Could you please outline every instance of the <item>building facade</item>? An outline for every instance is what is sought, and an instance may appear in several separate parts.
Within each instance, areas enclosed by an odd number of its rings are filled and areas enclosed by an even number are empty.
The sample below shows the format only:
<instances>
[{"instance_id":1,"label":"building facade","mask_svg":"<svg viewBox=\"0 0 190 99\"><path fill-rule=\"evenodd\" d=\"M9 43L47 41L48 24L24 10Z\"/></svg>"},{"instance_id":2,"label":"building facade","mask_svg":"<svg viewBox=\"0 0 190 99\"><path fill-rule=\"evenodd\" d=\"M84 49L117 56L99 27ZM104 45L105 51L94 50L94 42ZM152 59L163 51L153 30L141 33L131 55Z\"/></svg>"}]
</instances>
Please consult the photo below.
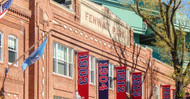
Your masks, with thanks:
<instances>
[{"instance_id":1,"label":"building facade","mask_svg":"<svg viewBox=\"0 0 190 99\"><path fill-rule=\"evenodd\" d=\"M0 87L5 89L0 93L4 95L6 99L72 99L76 97L76 93L78 89L77 83L78 81L77 56L76 52L83 51L89 51L89 99L98 99L98 60L102 59L110 61L109 68L109 99L116 99L116 71L115 67L120 66L125 66L127 71L126 75L127 89L126 95L128 99L131 97L131 76L132 72L142 72L143 78L142 99L161 99L162 93L162 85L171 85L171 89L175 89L175 84L171 76L172 76L173 68L157 60L152 57L152 49L135 44L134 45L133 30L130 26L120 19L109 10L106 8L86 0L14 0L7 14L0 22L1 39L0 54L1 61L0 62ZM18 58L45 35L49 35L47 44L42 57L37 62L32 65L28 66L24 72L22 72L22 64L25 58L27 58L42 42L45 38L41 41L28 53L18 61L15 65L10 67L8 74L5 80L5 68L8 67ZM187 86L187 91L189 90Z\"/></svg>"},{"instance_id":2,"label":"building facade","mask_svg":"<svg viewBox=\"0 0 190 99\"><path fill-rule=\"evenodd\" d=\"M135 43L139 44L143 46L147 46L153 49L153 57L157 59L166 63L168 63L168 62L164 60L164 62L161 58L160 52L160 48L154 47L156 46L151 43L154 42L155 42L155 35L153 31L148 27L145 21L132 10L130 9L129 5L131 5L135 4L135 0L89 0L103 6L104 6L111 10L112 12L125 22L130 25L133 30L134 35L134 39ZM190 28L189 30L190 25L190 21L188 17L184 15L181 15L180 12L176 12L178 13L175 13L174 23L177 28L179 26L179 22L182 25L183 29L187 34L186 35L186 41L190 42L189 41L190 37ZM156 13L158 12L156 11L155 11ZM146 9L149 10L151 9Z\"/></svg>"}]
</instances>

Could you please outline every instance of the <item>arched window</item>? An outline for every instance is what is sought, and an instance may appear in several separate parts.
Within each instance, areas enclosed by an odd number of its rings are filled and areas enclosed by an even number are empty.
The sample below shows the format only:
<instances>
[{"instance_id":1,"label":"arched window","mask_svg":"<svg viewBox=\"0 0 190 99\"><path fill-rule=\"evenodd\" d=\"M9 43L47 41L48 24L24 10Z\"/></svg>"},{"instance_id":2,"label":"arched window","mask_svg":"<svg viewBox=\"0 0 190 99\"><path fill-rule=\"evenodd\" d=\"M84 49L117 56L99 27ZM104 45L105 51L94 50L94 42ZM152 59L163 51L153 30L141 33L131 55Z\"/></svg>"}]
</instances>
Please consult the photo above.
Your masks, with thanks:
<instances>
[{"instance_id":1,"label":"arched window","mask_svg":"<svg viewBox=\"0 0 190 99\"><path fill-rule=\"evenodd\" d=\"M17 59L18 55L18 41L17 37L13 36L14 35L9 35L8 38L8 56L9 54L8 62L11 63L12 63ZM16 62L16 64L17 64L17 63Z\"/></svg>"}]
</instances>

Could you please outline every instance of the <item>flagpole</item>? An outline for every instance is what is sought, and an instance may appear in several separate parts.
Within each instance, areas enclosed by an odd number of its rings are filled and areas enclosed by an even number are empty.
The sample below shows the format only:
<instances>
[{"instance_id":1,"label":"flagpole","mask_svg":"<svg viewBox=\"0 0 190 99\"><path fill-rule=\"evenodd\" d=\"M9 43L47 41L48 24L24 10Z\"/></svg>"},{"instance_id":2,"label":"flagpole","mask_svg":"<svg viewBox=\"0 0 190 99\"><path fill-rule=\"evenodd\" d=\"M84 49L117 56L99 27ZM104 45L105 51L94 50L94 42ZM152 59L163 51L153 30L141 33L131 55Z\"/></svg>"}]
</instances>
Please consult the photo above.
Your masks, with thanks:
<instances>
[{"instance_id":1,"label":"flagpole","mask_svg":"<svg viewBox=\"0 0 190 99\"><path fill-rule=\"evenodd\" d=\"M45 36L44 36L34 44L26 51L24 52L26 53L24 53L10 65L8 65L8 68L5 68L5 77L4 77L1 90L0 89L1 94L0 98L4 96L4 91L5 93L4 89L4 85L6 78L8 74L9 69L12 67L13 67L13 65L17 62L28 52L34 47L36 46L34 45L37 45L41 40L42 42L43 38L48 37L50 32L53 30L51 30L47 32Z\"/></svg>"},{"instance_id":2,"label":"flagpole","mask_svg":"<svg viewBox=\"0 0 190 99\"><path fill-rule=\"evenodd\" d=\"M34 44L24 53L18 58L10 65L9 66L9 67L13 66L17 61L18 63L18 59L19 60L27 53L34 47L36 46L34 45L37 45L41 40L42 42L43 38L48 37L50 32L53 30L51 30L47 32L45 36L44 36Z\"/></svg>"}]
</instances>

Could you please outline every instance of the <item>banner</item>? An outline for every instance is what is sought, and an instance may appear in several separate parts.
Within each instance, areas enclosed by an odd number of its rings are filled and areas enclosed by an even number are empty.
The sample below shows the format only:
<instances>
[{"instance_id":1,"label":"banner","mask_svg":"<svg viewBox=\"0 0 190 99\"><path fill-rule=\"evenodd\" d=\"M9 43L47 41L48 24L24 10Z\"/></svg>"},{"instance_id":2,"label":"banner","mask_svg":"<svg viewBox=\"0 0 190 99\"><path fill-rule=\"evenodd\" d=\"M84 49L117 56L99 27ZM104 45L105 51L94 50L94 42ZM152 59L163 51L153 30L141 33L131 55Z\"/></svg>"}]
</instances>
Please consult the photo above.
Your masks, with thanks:
<instances>
[{"instance_id":1,"label":"banner","mask_svg":"<svg viewBox=\"0 0 190 99\"><path fill-rule=\"evenodd\" d=\"M142 82L141 78L142 74L141 72L133 72L132 75L132 99L142 99Z\"/></svg>"},{"instance_id":2,"label":"banner","mask_svg":"<svg viewBox=\"0 0 190 99\"><path fill-rule=\"evenodd\" d=\"M176 99L176 90L174 89L172 89L173 93L173 99Z\"/></svg>"},{"instance_id":3,"label":"banner","mask_svg":"<svg viewBox=\"0 0 190 99\"><path fill-rule=\"evenodd\" d=\"M109 85L108 87L109 75L109 60L99 60L98 63L99 61L98 65L99 69L98 68L99 78L99 99L108 99L108 93Z\"/></svg>"},{"instance_id":4,"label":"banner","mask_svg":"<svg viewBox=\"0 0 190 99\"><path fill-rule=\"evenodd\" d=\"M170 99L170 85L162 85L162 90L163 94L162 92L163 98L164 99Z\"/></svg>"},{"instance_id":5,"label":"banner","mask_svg":"<svg viewBox=\"0 0 190 99\"><path fill-rule=\"evenodd\" d=\"M81 99L88 99L89 95L88 94L88 89L89 91L88 84L89 80L88 76L89 70L89 52L79 52L77 53L78 55L78 92L81 97Z\"/></svg>"},{"instance_id":6,"label":"banner","mask_svg":"<svg viewBox=\"0 0 190 99\"><path fill-rule=\"evenodd\" d=\"M116 71L117 79L116 78L117 84L116 82L117 86L116 85L117 92L117 99L126 99L126 67L116 67Z\"/></svg>"}]
</instances>

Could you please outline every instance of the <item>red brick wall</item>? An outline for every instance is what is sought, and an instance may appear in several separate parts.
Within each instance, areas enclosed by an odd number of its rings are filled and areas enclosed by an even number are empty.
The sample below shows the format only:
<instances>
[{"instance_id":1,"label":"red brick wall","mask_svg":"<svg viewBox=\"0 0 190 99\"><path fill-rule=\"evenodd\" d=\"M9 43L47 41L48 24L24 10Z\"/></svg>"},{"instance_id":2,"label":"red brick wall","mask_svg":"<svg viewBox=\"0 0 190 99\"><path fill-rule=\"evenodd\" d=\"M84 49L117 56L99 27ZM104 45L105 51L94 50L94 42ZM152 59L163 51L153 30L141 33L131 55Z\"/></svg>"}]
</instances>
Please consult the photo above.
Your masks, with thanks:
<instances>
[{"instance_id":1,"label":"red brick wall","mask_svg":"<svg viewBox=\"0 0 190 99\"><path fill-rule=\"evenodd\" d=\"M50 34L44 53L44 59L42 58L37 62L33 65L29 66L24 73L21 70L22 63L25 58L29 56L29 53L18 62L18 66L10 69L9 74L6 80L5 87L6 95L5 93L6 98L11 97L19 97L19 99L42 99L42 93L44 90L44 99L52 99L54 95L69 98L73 98L75 94L77 87L77 74L76 69L77 64L76 55L73 56L74 61L73 72L73 78L69 78L55 74L53 72L53 62L52 58L53 54L53 41L55 41L72 48L76 51L89 51L89 55L95 56L95 58L111 60L109 62L120 67L120 65L124 66L132 72L142 72L145 79L143 83L144 83L144 99L148 99L151 94L152 83L160 87L160 98L161 96L161 85L170 84L171 88L175 88L175 84L171 77L172 72L173 68L157 60L152 58L152 50L146 47L141 46L133 43L133 29L130 30L130 46L126 47L114 42L110 39L104 36L81 25L80 24L80 4L79 0L76 0L74 10L74 14L53 4L48 0L38 1L40 0L20 0L22 1L14 0L10 10L6 15L0 22L0 29L4 34L3 61L0 65L0 87L4 76L4 70L8 65L8 35L12 34L17 36L19 40L19 56L23 54L27 49L40 39L43 35L43 31L48 31L51 29L54 31ZM98 99L98 79L97 62L95 67L95 85L91 84L89 86L89 99ZM116 87L114 86L114 88L109 90L109 99L116 99ZM60 23L60 25L52 24L52 19ZM43 16L46 12L48 19L44 20ZM115 69L114 71L114 77L116 77ZM114 85L116 86L116 81L114 81ZM24 28L24 32L20 31ZM40 45L38 44L35 48L36 48ZM42 79L44 79L44 85ZM127 97L130 97L129 93ZM40 44L43 42L41 40ZM131 81L131 74L130 79Z\"/></svg>"}]
</instances>

